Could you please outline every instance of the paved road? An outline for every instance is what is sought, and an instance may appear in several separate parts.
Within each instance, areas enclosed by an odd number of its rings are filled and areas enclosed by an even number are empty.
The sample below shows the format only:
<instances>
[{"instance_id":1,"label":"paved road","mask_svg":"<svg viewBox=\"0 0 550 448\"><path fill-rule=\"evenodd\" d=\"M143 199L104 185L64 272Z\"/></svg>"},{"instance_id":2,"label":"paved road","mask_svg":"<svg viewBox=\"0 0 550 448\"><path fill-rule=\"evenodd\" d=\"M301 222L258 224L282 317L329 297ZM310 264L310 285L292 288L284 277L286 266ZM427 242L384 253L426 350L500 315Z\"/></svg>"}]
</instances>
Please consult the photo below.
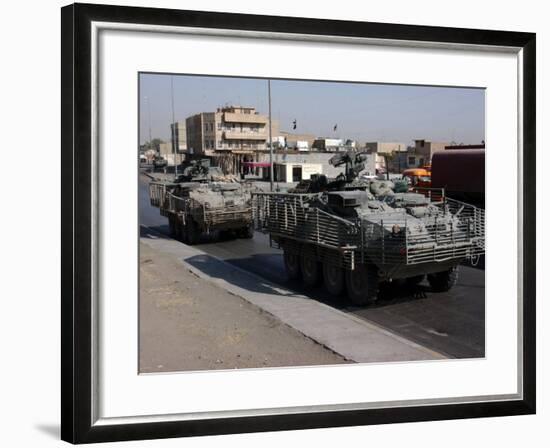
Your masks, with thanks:
<instances>
[{"instance_id":1,"label":"paved road","mask_svg":"<svg viewBox=\"0 0 550 448\"><path fill-rule=\"evenodd\" d=\"M315 289L306 289L300 284L289 283L286 277L281 252L270 247L268 236L256 232L254 239L221 239L217 236L203 239L199 247L206 253L213 255L241 268L255 273L275 283L289 285L298 292L379 325L399 335L450 357L459 358L483 357L485 352L485 301L484 274L483 270L462 266L457 285L447 293L432 293L427 283L422 283L416 291L412 292L401 285L394 285L384 290L376 304L366 307L353 307L343 299L339 300L333 298L320 287ZM140 223L168 235L167 219L159 215L159 210L148 205L147 178L143 175L140 181Z\"/></svg>"}]
</instances>

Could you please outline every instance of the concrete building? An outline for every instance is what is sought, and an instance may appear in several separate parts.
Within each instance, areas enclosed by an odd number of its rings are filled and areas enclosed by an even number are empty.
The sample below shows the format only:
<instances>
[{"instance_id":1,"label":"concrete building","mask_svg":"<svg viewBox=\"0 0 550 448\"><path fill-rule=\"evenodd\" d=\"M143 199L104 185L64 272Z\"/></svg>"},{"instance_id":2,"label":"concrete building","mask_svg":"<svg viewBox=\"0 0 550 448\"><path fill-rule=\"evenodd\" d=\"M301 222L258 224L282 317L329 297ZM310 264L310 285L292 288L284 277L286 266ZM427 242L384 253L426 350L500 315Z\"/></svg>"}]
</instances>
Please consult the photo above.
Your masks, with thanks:
<instances>
[{"instance_id":1,"label":"concrete building","mask_svg":"<svg viewBox=\"0 0 550 448\"><path fill-rule=\"evenodd\" d=\"M274 166L277 164L297 165L301 164L314 166L312 165L320 166L322 171L318 172L324 174L330 178L334 178L339 174L345 172L345 167L343 166L335 167L328 162L334 155L334 153L321 151L309 151L307 152L286 150L288 151L276 151L274 154ZM365 171L373 175L375 174L375 155L368 154L365 163ZM265 153L261 154L260 159L261 162L269 162L269 153Z\"/></svg>"},{"instance_id":2,"label":"concrete building","mask_svg":"<svg viewBox=\"0 0 550 448\"><path fill-rule=\"evenodd\" d=\"M440 151L444 151L446 146L449 146L449 142L434 142L426 140L415 140L415 145L412 151L409 151L408 158L408 164L409 168L422 166L431 163L432 156L434 152ZM413 157L414 155L414 165L412 165Z\"/></svg>"},{"instance_id":3,"label":"concrete building","mask_svg":"<svg viewBox=\"0 0 550 448\"><path fill-rule=\"evenodd\" d=\"M313 144L315 140L315 136L312 134L303 134L291 133L283 131L280 131L279 138L282 137L284 140L284 144L281 146L289 149L308 150L313 149Z\"/></svg>"},{"instance_id":4,"label":"concrete building","mask_svg":"<svg viewBox=\"0 0 550 448\"><path fill-rule=\"evenodd\" d=\"M274 163L274 173L275 181L282 182L298 182L302 180L310 179L312 174L322 174L322 164L316 163L290 162L283 162L281 163Z\"/></svg>"},{"instance_id":5,"label":"concrete building","mask_svg":"<svg viewBox=\"0 0 550 448\"><path fill-rule=\"evenodd\" d=\"M242 173L242 162L252 162L258 160L258 153L267 151L269 139L269 117L261 114L253 107L229 106L228 107L218 108L216 112L204 112L186 118L187 144L187 150L188 154L211 156L214 164L221 167L226 172L235 173ZM280 134L278 120L272 120L272 141Z\"/></svg>"},{"instance_id":6,"label":"concrete building","mask_svg":"<svg viewBox=\"0 0 550 448\"><path fill-rule=\"evenodd\" d=\"M172 143L163 142L159 144L158 149L159 155L167 161L169 165L179 164L183 162L184 154L179 152L174 154Z\"/></svg>"},{"instance_id":7,"label":"concrete building","mask_svg":"<svg viewBox=\"0 0 550 448\"><path fill-rule=\"evenodd\" d=\"M160 142L158 146L158 152L160 156L166 158L165 156L169 154L173 154L172 144L167 142Z\"/></svg>"},{"instance_id":8,"label":"concrete building","mask_svg":"<svg viewBox=\"0 0 550 448\"><path fill-rule=\"evenodd\" d=\"M374 155L375 165L375 170L376 174L386 173L389 169L390 172L399 172L408 167L406 164L407 144L400 142L389 142L375 141L365 143L365 148L368 153Z\"/></svg>"},{"instance_id":9,"label":"concrete building","mask_svg":"<svg viewBox=\"0 0 550 448\"><path fill-rule=\"evenodd\" d=\"M228 106L230 107L218 108L216 112L205 112L194 115L186 119L187 141L187 149L194 154L200 154L213 155L215 151L226 151L230 153L249 153L260 150L267 150L269 137L268 128L268 117L259 113L252 107ZM279 135L278 124L276 120L272 120L272 137Z\"/></svg>"},{"instance_id":10,"label":"concrete building","mask_svg":"<svg viewBox=\"0 0 550 448\"><path fill-rule=\"evenodd\" d=\"M397 152L407 152L407 145L401 142L383 142L377 141L375 142L367 142L365 145L367 151L371 153L384 154L391 154Z\"/></svg>"},{"instance_id":11,"label":"concrete building","mask_svg":"<svg viewBox=\"0 0 550 448\"><path fill-rule=\"evenodd\" d=\"M333 152L345 150L345 143L343 139L335 138L330 138L322 137L316 139L313 143L313 148L319 151L327 151L327 152L331 151Z\"/></svg>"},{"instance_id":12,"label":"concrete building","mask_svg":"<svg viewBox=\"0 0 550 448\"><path fill-rule=\"evenodd\" d=\"M182 121L170 124L171 130L171 136L172 152L181 153L187 153L187 141L186 122Z\"/></svg>"}]
</instances>

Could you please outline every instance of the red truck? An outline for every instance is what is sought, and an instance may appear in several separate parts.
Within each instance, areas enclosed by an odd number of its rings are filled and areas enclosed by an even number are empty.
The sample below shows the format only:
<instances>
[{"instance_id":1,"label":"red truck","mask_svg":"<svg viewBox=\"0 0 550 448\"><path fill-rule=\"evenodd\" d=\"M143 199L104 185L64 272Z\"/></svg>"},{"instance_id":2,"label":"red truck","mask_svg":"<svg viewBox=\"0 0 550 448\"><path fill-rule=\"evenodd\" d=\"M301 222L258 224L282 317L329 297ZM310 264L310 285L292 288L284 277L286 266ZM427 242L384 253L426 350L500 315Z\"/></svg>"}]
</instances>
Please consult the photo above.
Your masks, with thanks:
<instances>
[{"instance_id":1,"label":"red truck","mask_svg":"<svg viewBox=\"0 0 550 448\"><path fill-rule=\"evenodd\" d=\"M445 194L449 197L480 207L484 208L485 198L485 149L447 149L449 150L435 152L432 157L431 183L433 188L445 188Z\"/></svg>"}]
</instances>

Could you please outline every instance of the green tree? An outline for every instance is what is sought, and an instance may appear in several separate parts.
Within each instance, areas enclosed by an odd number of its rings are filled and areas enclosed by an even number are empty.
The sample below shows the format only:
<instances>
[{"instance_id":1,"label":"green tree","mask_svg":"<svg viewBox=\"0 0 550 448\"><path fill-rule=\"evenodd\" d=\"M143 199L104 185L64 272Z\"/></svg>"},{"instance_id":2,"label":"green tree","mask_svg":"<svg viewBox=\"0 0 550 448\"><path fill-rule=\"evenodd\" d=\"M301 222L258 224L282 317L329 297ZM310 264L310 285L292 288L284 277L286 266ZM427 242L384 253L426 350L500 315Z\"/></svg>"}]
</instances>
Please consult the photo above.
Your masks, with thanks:
<instances>
[{"instance_id":1,"label":"green tree","mask_svg":"<svg viewBox=\"0 0 550 448\"><path fill-rule=\"evenodd\" d=\"M159 149L159 145L164 142L162 139L158 138L153 138L150 142L146 142L144 145L146 149L152 149L156 151L160 150Z\"/></svg>"}]
</instances>

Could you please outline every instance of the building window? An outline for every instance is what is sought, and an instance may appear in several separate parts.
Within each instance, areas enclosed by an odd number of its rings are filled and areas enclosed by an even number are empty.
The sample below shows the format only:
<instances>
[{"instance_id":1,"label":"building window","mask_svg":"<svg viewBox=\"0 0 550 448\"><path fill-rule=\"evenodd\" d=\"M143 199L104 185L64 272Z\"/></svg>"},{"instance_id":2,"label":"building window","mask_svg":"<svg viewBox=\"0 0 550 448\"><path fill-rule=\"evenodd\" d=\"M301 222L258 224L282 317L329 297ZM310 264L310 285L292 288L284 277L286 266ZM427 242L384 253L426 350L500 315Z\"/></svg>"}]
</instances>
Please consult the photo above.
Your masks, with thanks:
<instances>
[{"instance_id":1,"label":"building window","mask_svg":"<svg viewBox=\"0 0 550 448\"><path fill-rule=\"evenodd\" d=\"M408 160L408 165L415 165L415 162L416 160L414 156L413 157L409 157Z\"/></svg>"}]
</instances>

